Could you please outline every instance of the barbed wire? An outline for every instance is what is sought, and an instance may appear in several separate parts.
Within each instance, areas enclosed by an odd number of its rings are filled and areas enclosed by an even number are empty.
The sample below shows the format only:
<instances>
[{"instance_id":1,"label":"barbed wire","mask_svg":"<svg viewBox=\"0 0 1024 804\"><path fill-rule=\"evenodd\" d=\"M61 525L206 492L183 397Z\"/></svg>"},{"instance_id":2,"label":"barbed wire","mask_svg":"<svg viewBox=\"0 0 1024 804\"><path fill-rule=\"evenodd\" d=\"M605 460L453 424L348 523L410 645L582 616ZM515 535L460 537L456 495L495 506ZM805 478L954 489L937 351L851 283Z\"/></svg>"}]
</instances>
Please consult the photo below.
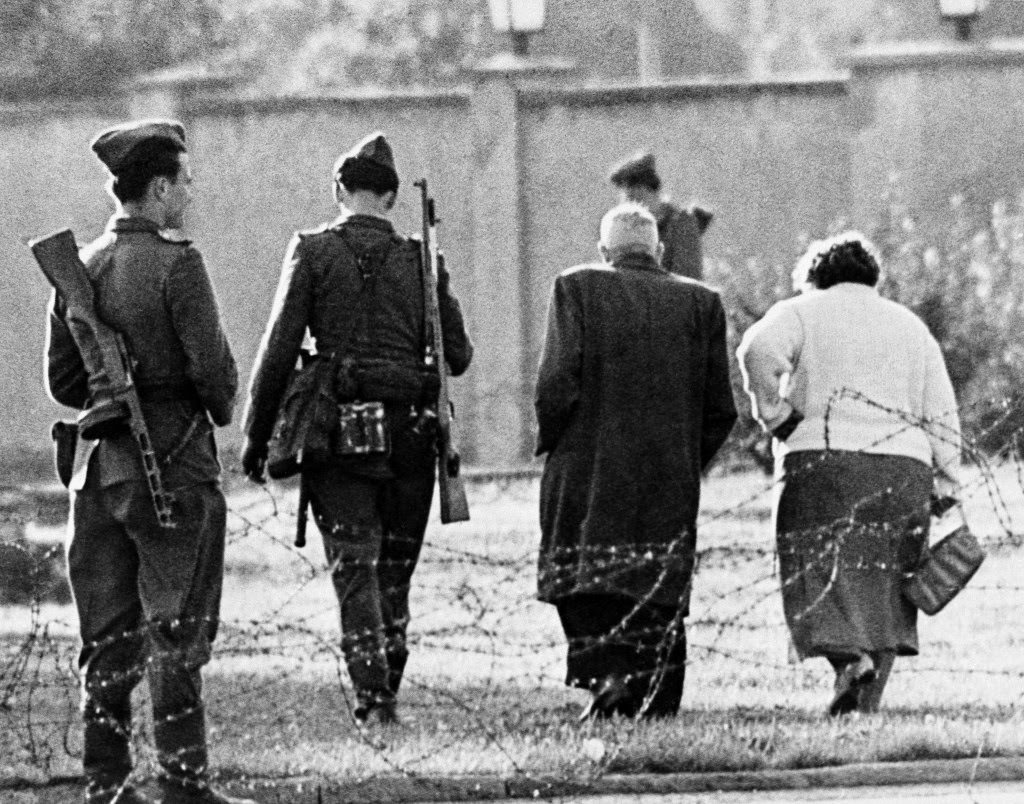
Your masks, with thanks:
<instances>
[{"instance_id":1,"label":"barbed wire","mask_svg":"<svg viewBox=\"0 0 1024 804\"><path fill-rule=\"evenodd\" d=\"M315 541L303 551L293 547L296 491L285 484L258 488L230 479L225 595L205 703L217 735L231 750L214 757L228 775L399 777L435 784L439 775L463 776L485 767L494 774L587 779L620 766L627 741L648 739L642 719L576 726L576 710L586 693L565 688L566 641L552 607L538 602L538 481L533 472L489 474L470 483L473 522L442 528L432 520L421 556L396 563L417 568L412 578L410 661L400 701L406 724L396 729L368 728L355 722L357 701L346 668L376 636L368 630L342 643L331 576L335 568ZM680 597L690 600L690 615L666 628L639 628L628 634L668 655L678 626L686 626L689 672L681 717L709 711L726 719L753 706L789 709L800 723L820 712L828 684L826 663L797 663L781 603L782 592L814 575L829 578L793 618L812 619L842 572L889 573L903 535L895 529L876 531L875 553L844 549L867 538L851 516L796 535L805 567L784 577L779 564L790 557L771 527L779 481L752 472L717 474L705 481L704 508L697 522L692 579ZM0 511L0 603L4 617L0 645L0 786L76 777L81 757L78 655L121 641L152 642L155 625L147 623L82 647L76 640L76 617L63 576L63 542L53 527L40 526L38 512L54 505L27 491ZM898 661L891 692L894 711L911 718L933 711L930 695L911 680L919 674L944 680L942 711L965 722L1018 718L1024 687L1024 661L1015 630L1024 584L1024 463L1020 447L1023 424L1010 430L1005 448L987 455L976 446L987 433L965 438L962 498L971 526L990 558L956 601L933 621L921 619L921 658ZM570 576L583 562L606 588L643 568L653 573L652 592L689 560L679 552L689 533L667 545L624 536L620 544L552 552L554 564ZM97 713L131 740L143 780L170 758L157 756L145 706L139 706L132 724L112 712ZM935 421L914 418L844 388L833 401L869 405L892 417L896 429L916 428L954 444L960 437ZM992 429L1024 419L1019 404L998 402ZM107 684L133 684L146 668L138 666L102 679ZM594 644L616 643L643 598L629 615ZM598 760L589 759L583 742L597 735L604 742ZM814 474L829 458L816 455L795 471ZM286 744L304 745L311 754L301 759ZM175 659L150 649L146 662ZM380 570L376 558L363 560L363 569ZM173 720L190 713L183 709L162 716ZM356 758L338 758L341 745ZM1024 754L1024 737L1011 749ZM885 452L883 440L867 450Z\"/></svg>"}]
</instances>

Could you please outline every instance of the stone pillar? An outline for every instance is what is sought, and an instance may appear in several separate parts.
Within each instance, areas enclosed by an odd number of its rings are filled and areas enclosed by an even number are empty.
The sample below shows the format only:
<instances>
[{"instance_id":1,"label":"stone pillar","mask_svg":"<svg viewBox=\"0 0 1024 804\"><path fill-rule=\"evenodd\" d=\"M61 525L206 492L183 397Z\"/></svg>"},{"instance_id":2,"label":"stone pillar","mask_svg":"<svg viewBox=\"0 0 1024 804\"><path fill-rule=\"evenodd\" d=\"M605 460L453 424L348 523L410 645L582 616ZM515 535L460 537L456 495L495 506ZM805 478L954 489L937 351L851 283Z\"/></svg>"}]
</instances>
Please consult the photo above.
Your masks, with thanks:
<instances>
[{"instance_id":1,"label":"stone pillar","mask_svg":"<svg viewBox=\"0 0 1024 804\"><path fill-rule=\"evenodd\" d=\"M474 70L474 85L470 103L473 157L472 205L473 213L472 254L472 295L468 301L477 347L471 371L473 421L463 423L464 440L473 445L473 462L482 467L514 467L530 460L533 452L532 394L536 368L529 353L525 333L528 311L524 309L529 267L525 264L524 227L521 199L522 151L518 94L521 87L565 73L570 67L563 62L539 61L505 54L478 65Z\"/></svg>"}]
</instances>

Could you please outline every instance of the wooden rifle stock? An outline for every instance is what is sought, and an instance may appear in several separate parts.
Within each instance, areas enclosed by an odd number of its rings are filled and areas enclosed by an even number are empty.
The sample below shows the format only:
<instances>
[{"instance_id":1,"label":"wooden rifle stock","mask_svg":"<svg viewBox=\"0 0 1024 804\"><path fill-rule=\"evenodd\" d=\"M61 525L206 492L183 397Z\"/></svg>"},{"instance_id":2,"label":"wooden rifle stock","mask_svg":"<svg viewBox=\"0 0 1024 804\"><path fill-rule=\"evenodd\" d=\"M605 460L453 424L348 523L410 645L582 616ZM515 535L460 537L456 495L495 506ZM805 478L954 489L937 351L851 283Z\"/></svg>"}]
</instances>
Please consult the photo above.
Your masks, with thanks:
<instances>
[{"instance_id":1,"label":"wooden rifle stock","mask_svg":"<svg viewBox=\"0 0 1024 804\"><path fill-rule=\"evenodd\" d=\"M174 528L171 518L171 497L164 489L158 463L142 413L141 404L132 375L131 359L121 335L101 320L96 312L94 290L79 255L73 233L66 229L50 235L30 241L29 246L42 271L65 305L68 327L77 345L90 380L90 389L103 389L95 392L92 407L79 416L79 425L83 438L99 437L93 434L121 423L126 423L138 446L148 486L159 526Z\"/></svg>"},{"instance_id":2,"label":"wooden rifle stock","mask_svg":"<svg viewBox=\"0 0 1024 804\"><path fill-rule=\"evenodd\" d=\"M422 212L422 255L424 300L429 332L426 362L436 366L440 381L437 409L438 443L438 479L441 523L445 524L470 520L470 515L464 481L460 471L460 459L457 451L448 384L448 374L444 351L443 329L441 324L438 295L438 251L436 241L436 222L434 199L429 196L426 178L413 182L420 189Z\"/></svg>"}]
</instances>

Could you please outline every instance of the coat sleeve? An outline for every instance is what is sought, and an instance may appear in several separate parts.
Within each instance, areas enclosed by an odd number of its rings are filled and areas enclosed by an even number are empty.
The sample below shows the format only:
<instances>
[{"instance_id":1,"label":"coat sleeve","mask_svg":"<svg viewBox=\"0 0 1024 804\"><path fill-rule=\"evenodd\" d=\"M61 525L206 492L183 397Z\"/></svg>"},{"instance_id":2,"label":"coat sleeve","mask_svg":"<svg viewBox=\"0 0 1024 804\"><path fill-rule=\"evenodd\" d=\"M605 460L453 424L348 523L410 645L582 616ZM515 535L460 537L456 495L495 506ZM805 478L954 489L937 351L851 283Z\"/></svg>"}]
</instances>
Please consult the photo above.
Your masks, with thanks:
<instances>
[{"instance_id":1,"label":"coat sleeve","mask_svg":"<svg viewBox=\"0 0 1024 804\"><path fill-rule=\"evenodd\" d=\"M247 406L243 421L243 430L252 442L262 445L269 441L281 400L296 362L312 309L314 287L302 237L296 234L288 246L269 320L258 351L251 376Z\"/></svg>"},{"instance_id":2,"label":"coat sleeve","mask_svg":"<svg viewBox=\"0 0 1024 804\"><path fill-rule=\"evenodd\" d=\"M788 308L776 305L759 321L748 328L737 351L737 356L745 390L750 398L753 417L758 420L767 432L771 432L789 417L794 408L782 394L783 379L791 375L802 347L803 329L797 314Z\"/></svg>"},{"instance_id":3,"label":"coat sleeve","mask_svg":"<svg viewBox=\"0 0 1024 804\"><path fill-rule=\"evenodd\" d=\"M549 306L543 350L539 367L535 398L535 407L538 423L537 456L552 451L564 433L578 404L581 388L583 348L583 317L578 298L572 293L563 276L555 282Z\"/></svg>"},{"instance_id":4,"label":"coat sleeve","mask_svg":"<svg viewBox=\"0 0 1024 804\"><path fill-rule=\"evenodd\" d=\"M953 387L938 343L929 335L927 339L924 392L922 414L928 438L932 448L936 490L941 495L958 496L960 491L961 433L958 409Z\"/></svg>"},{"instance_id":5,"label":"coat sleeve","mask_svg":"<svg viewBox=\"0 0 1024 804\"><path fill-rule=\"evenodd\" d=\"M720 299L717 294L713 298L709 324L707 373L705 381L703 414L701 438L701 468L705 468L726 440L737 418L737 413L731 386L728 353L726 342L726 319Z\"/></svg>"},{"instance_id":6,"label":"coat sleeve","mask_svg":"<svg viewBox=\"0 0 1024 804\"><path fill-rule=\"evenodd\" d=\"M214 290L200 253L195 248L187 248L168 273L166 288L166 300L174 329L185 351L187 375L193 384L200 399L216 425L223 426L231 422L238 384L237 366L221 324L220 313Z\"/></svg>"},{"instance_id":7,"label":"coat sleeve","mask_svg":"<svg viewBox=\"0 0 1024 804\"><path fill-rule=\"evenodd\" d=\"M445 360L453 377L459 376L465 372L469 366L473 355L473 346L467 332L461 306L451 289L450 276L446 268L444 258L439 253L438 266L438 302L441 321Z\"/></svg>"},{"instance_id":8,"label":"coat sleeve","mask_svg":"<svg viewBox=\"0 0 1024 804\"><path fill-rule=\"evenodd\" d=\"M64 318L64 308L59 296L54 290L48 307L45 361L45 372L48 394L60 404L81 410L87 406L89 396L88 376L78 348Z\"/></svg>"}]
</instances>

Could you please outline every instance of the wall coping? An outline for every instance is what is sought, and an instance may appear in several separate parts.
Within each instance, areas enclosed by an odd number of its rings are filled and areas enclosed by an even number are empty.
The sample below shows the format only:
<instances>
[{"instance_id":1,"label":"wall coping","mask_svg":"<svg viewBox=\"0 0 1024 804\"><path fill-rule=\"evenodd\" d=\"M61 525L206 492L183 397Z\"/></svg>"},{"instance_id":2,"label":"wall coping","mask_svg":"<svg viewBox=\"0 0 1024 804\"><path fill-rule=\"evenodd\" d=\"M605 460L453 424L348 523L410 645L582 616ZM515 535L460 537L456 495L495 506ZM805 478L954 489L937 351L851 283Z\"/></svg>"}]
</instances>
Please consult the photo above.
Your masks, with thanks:
<instances>
[{"instance_id":1,"label":"wall coping","mask_svg":"<svg viewBox=\"0 0 1024 804\"><path fill-rule=\"evenodd\" d=\"M26 119L30 121L51 118L62 118L74 115L96 116L102 118L128 115L128 104L132 97L130 93L107 96L68 98L16 99L0 99L0 123L19 122Z\"/></svg>"},{"instance_id":2,"label":"wall coping","mask_svg":"<svg viewBox=\"0 0 1024 804\"><path fill-rule=\"evenodd\" d=\"M967 67L1009 64L1024 64L1024 38L994 38L993 39L962 42L937 40L933 41L876 43L859 47L851 55L850 60L853 71L923 69L942 67Z\"/></svg>"},{"instance_id":3,"label":"wall coping","mask_svg":"<svg viewBox=\"0 0 1024 804\"><path fill-rule=\"evenodd\" d=\"M744 95L845 95L849 88L849 72L836 72L823 74L783 76L763 79L729 78L714 77L647 84L590 84L579 87L534 87L520 89L520 97L525 106L542 106L554 103L565 105L588 106L612 103L627 103Z\"/></svg>"},{"instance_id":4,"label":"wall coping","mask_svg":"<svg viewBox=\"0 0 1024 804\"><path fill-rule=\"evenodd\" d=\"M183 64L177 66L144 74L135 78L132 84L136 89L179 89L183 91L199 89L214 89L234 87L246 81L246 76L243 72L236 70L214 68L204 64Z\"/></svg>"},{"instance_id":5,"label":"wall coping","mask_svg":"<svg viewBox=\"0 0 1024 804\"><path fill-rule=\"evenodd\" d=\"M451 90L441 91L422 91L418 90L398 91L373 90L348 92L335 95L282 95L278 96L240 95L199 95L185 100L189 113L228 116L239 116L249 114L328 111L343 107L362 105L371 105L415 107L449 107L469 104L470 92L468 88L459 87Z\"/></svg>"}]
</instances>

